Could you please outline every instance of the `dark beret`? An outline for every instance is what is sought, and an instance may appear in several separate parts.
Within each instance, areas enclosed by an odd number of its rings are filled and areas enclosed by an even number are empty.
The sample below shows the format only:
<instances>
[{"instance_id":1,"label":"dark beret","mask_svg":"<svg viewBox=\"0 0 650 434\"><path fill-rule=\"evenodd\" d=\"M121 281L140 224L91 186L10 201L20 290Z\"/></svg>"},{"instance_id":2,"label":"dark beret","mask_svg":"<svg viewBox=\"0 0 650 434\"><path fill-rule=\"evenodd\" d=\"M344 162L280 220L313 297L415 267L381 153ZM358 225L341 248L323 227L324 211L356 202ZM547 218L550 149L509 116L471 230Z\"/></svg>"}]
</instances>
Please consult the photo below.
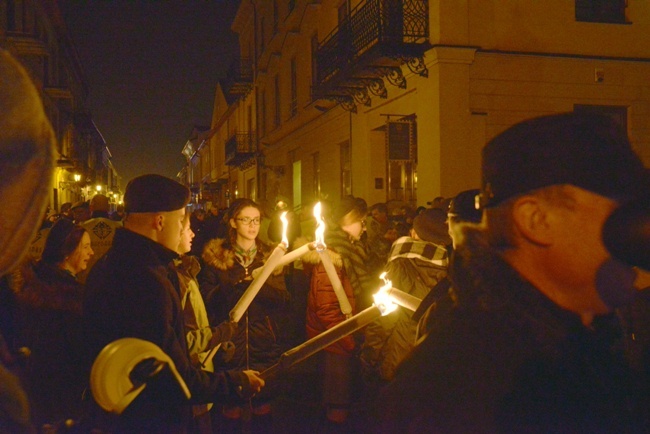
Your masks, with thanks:
<instances>
[{"instance_id":1,"label":"dark beret","mask_svg":"<svg viewBox=\"0 0 650 434\"><path fill-rule=\"evenodd\" d=\"M142 213L176 211L183 208L189 203L190 197L190 191L187 187L172 179L167 177L155 174L146 174L133 179L127 184L124 196L124 205L126 213Z\"/></svg>"}]
</instances>

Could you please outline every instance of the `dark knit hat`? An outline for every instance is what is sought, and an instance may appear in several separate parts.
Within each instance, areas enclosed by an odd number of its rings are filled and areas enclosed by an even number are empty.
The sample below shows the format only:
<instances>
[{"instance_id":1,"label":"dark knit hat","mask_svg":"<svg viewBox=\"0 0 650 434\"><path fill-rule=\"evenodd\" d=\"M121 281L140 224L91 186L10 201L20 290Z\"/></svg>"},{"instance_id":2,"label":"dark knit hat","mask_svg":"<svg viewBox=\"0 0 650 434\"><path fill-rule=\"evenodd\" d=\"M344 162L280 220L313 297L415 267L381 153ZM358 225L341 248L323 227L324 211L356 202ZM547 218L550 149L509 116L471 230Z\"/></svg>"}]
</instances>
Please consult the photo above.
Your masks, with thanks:
<instances>
[{"instance_id":1,"label":"dark knit hat","mask_svg":"<svg viewBox=\"0 0 650 434\"><path fill-rule=\"evenodd\" d=\"M68 219L63 218L56 221L48 233L43 252L41 256L41 260L50 264L57 264L64 260L65 257L73 252L77 247L81 239L81 236L85 230ZM77 232L76 236L71 237L72 232Z\"/></svg>"},{"instance_id":2,"label":"dark knit hat","mask_svg":"<svg viewBox=\"0 0 650 434\"><path fill-rule=\"evenodd\" d=\"M565 113L526 120L510 128L493 139L484 148L482 154L482 182L481 205L485 207L495 206L507 199L544 187L555 185L570 184L616 200L630 199L648 188L648 177L641 161L632 149L625 132L613 119L605 115Z\"/></svg>"},{"instance_id":3,"label":"dark knit hat","mask_svg":"<svg viewBox=\"0 0 650 434\"><path fill-rule=\"evenodd\" d=\"M344 196L332 212L332 218L337 224L341 224L345 216L346 216L354 211L358 217L363 218L367 213L368 208L365 200L361 198L356 198L353 196ZM343 222L344 225L350 222Z\"/></svg>"},{"instance_id":4,"label":"dark knit hat","mask_svg":"<svg viewBox=\"0 0 650 434\"><path fill-rule=\"evenodd\" d=\"M447 215L461 222L480 223L482 219L482 212L479 207L478 199L480 196L480 189L474 189L470 190L467 190L460 193L455 197L454 197L450 203Z\"/></svg>"},{"instance_id":5,"label":"dark knit hat","mask_svg":"<svg viewBox=\"0 0 650 434\"><path fill-rule=\"evenodd\" d=\"M141 213L174 211L184 208L188 203L190 199L190 190L185 186L170 178L155 174L146 174L133 179L127 184L124 196L125 213Z\"/></svg>"},{"instance_id":6,"label":"dark knit hat","mask_svg":"<svg viewBox=\"0 0 650 434\"><path fill-rule=\"evenodd\" d=\"M432 208L424 211L415 217L413 221L413 228L417 234L422 240L439 244L447 245L451 244L451 239L448 233L448 227L446 222L447 216L445 212L436 208Z\"/></svg>"}]
</instances>

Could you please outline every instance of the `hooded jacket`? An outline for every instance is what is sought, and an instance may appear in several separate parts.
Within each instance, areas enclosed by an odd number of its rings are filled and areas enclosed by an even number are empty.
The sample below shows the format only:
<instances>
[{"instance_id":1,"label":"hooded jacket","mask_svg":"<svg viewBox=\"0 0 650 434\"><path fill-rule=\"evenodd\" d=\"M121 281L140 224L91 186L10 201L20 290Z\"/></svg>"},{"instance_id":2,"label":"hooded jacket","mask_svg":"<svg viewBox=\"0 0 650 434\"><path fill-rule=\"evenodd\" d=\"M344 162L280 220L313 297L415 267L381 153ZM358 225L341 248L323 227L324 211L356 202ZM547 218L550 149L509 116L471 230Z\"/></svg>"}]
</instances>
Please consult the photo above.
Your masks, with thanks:
<instances>
[{"instance_id":1,"label":"hooded jacket","mask_svg":"<svg viewBox=\"0 0 650 434\"><path fill-rule=\"evenodd\" d=\"M29 349L24 380L32 407L33 418L38 424L53 423L66 418L80 418L82 411L82 395L86 386L82 355L83 331L81 323L83 287L70 273L41 261L37 263L29 262L12 274L12 286L17 295L18 307L16 322L17 337L15 345Z\"/></svg>"},{"instance_id":2,"label":"hooded jacket","mask_svg":"<svg viewBox=\"0 0 650 434\"><path fill-rule=\"evenodd\" d=\"M391 250L389 259L385 269L387 279L391 281L393 287L398 289L422 300L437 283L447 275L447 269L448 261L446 248L430 242L415 240L409 237L402 237L395 241ZM378 373L380 378L387 381L392 380L399 365L415 345L417 323L411 319L413 312L403 307L399 308L387 316L383 316L371 324L365 330L365 338L361 357L365 366Z\"/></svg>"},{"instance_id":3,"label":"hooded jacket","mask_svg":"<svg viewBox=\"0 0 650 434\"><path fill-rule=\"evenodd\" d=\"M235 346L235 351L231 360L221 362L224 367L253 369L261 371L276 363L282 352L276 318L279 310L287 304L289 298L281 268L275 270L263 285L239 323L232 340ZM252 270L263 266L270 252L270 248L258 240L257 245L258 250L251 264L247 267L242 266L235 258L235 252L229 242L223 239L214 239L206 243L202 257L205 264L200 277L200 286L212 288L216 295L211 298L209 309L213 312L218 312L212 323L217 324L227 319L229 311L235 306L252 281ZM215 302L221 306L214 306Z\"/></svg>"}]
</instances>

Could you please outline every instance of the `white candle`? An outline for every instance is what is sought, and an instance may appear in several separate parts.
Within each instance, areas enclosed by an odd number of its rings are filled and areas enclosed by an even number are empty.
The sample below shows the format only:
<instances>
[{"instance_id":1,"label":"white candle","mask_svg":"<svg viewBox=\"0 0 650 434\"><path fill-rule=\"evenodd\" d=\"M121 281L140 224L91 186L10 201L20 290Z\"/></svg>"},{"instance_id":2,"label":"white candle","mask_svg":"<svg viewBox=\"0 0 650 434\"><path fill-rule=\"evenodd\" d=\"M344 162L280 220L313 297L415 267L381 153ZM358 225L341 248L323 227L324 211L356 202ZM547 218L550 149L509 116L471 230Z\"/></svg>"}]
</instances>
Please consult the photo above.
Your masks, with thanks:
<instances>
[{"instance_id":1,"label":"white candle","mask_svg":"<svg viewBox=\"0 0 650 434\"><path fill-rule=\"evenodd\" d=\"M230 312L230 320L234 322L239 322L239 321L265 282L273 271L277 266L281 258L286 251L286 247L284 243L280 243L273 251L264 265L261 271L257 277L255 277L244 293Z\"/></svg>"},{"instance_id":2,"label":"white candle","mask_svg":"<svg viewBox=\"0 0 650 434\"><path fill-rule=\"evenodd\" d=\"M304 245L285 254L280 260L277 265L278 267L287 265L293 262L314 248L312 243L308 243ZM262 270L263 267L259 267L251 273L254 279Z\"/></svg>"},{"instance_id":3,"label":"white candle","mask_svg":"<svg viewBox=\"0 0 650 434\"><path fill-rule=\"evenodd\" d=\"M391 298L391 301L398 305L403 307L412 311L416 311L420 304L422 300L412 295L393 287L386 290L387 295Z\"/></svg>"},{"instance_id":4,"label":"white candle","mask_svg":"<svg viewBox=\"0 0 650 434\"><path fill-rule=\"evenodd\" d=\"M327 249L322 246L317 246L316 250L317 250L319 254L327 275L331 283L340 306L341 312L346 316L352 314L352 308L339 278L336 270L327 251Z\"/></svg>"},{"instance_id":5,"label":"white candle","mask_svg":"<svg viewBox=\"0 0 650 434\"><path fill-rule=\"evenodd\" d=\"M298 363L352 333L358 330L377 319L383 314L382 306L373 305L364 310L296 347L293 348L282 354L278 363L261 373L262 378L268 378L280 370L286 369Z\"/></svg>"}]
</instances>

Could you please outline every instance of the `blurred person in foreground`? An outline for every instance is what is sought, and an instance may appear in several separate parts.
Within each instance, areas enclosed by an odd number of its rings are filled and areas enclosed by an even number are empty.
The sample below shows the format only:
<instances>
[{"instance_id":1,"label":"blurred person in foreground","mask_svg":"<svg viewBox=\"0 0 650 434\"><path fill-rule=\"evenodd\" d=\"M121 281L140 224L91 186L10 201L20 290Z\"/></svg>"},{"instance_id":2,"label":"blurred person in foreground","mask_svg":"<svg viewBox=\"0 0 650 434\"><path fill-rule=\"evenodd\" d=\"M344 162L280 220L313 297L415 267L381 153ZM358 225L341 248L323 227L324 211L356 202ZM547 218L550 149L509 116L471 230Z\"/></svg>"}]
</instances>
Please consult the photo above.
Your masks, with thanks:
<instances>
[{"instance_id":1,"label":"blurred person in foreground","mask_svg":"<svg viewBox=\"0 0 650 434\"><path fill-rule=\"evenodd\" d=\"M192 395L189 401L179 391L178 384L172 381L153 381L117 419L102 418L103 412L96 413L98 423L106 422L109 430L120 432L187 432L192 420L191 405L218 401L240 393L246 396L260 391L264 384L254 371L207 372L193 365L189 354L179 295L180 289L178 276L173 267L173 260L178 258L176 251L181 239L182 224L190 194L189 189L176 181L159 175L148 174L134 178L128 183L124 197L126 215L123 228L117 228L111 248L94 267L88 277L83 309L89 364L106 345L118 339L128 337L141 339L154 343L171 358Z\"/></svg>"},{"instance_id":2,"label":"blurred person in foreground","mask_svg":"<svg viewBox=\"0 0 650 434\"><path fill-rule=\"evenodd\" d=\"M513 126L489 142L482 152L482 203L484 215L481 227L468 227L455 253L450 271L459 306L439 321L402 366L394 382L387 386L377 403L378 432L529 432L600 433L647 432L648 410L638 405L648 393L647 384L640 380L625 357L623 333L614 309L629 302L635 294L633 269L613 259L603 244L601 233L605 221L616 208L648 188L646 171L622 130L608 116L563 114L532 119Z\"/></svg>"},{"instance_id":3,"label":"blurred person in foreground","mask_svg":"<svg viewBox=\"0 0 650 434\"><path fill-rule=\"evenodd\" d=\"M51 178L54 167L55 135L47 118L37 90L23 67L6 51L0 49L0 156L0 174L0 204L0 262L1 292L9 292L5 277L24 257L44 217L51 185L43 181ZM18 380L0 361L0 433L29 433L34 432L30 417L27 397ZM11 315L2 304L0 311L3 334L11 327L5 323Z\"/></svg>"}]
</instances>

